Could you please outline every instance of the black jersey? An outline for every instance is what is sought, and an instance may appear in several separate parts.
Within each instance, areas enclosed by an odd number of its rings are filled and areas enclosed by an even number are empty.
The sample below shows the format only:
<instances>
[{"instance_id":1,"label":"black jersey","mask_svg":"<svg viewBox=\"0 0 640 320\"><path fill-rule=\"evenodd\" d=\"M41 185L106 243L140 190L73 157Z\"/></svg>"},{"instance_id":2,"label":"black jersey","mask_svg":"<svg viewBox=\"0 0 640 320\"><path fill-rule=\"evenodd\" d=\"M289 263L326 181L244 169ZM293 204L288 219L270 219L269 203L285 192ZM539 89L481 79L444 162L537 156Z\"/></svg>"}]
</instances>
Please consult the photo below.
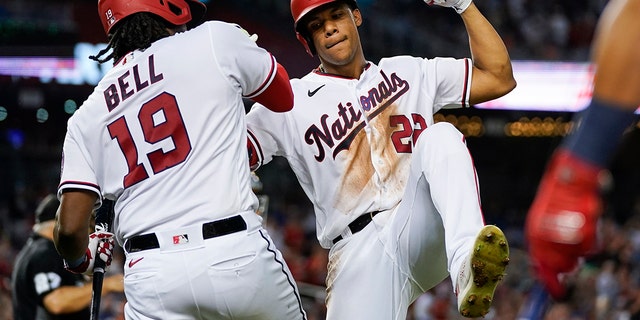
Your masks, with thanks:
<instances>
[{"instance_id":1,"label":"black jersey","mask_svg":"<svg viewBox=\"0 0 640 320\"><path fill-rule=\"evenodd\" d=\"M18 255L13 269L12 280L14 320L30 320L63 319L67 320L80 319L86 320L90 318L89 307L73 314L53 315L46 311L43 302L45 296L56 289L63 286L80 286L84 284L83 276L69 272L64 268L63 261L56 250L54 242L35 233L29 239Z\"/></svg>"}]
</instances>

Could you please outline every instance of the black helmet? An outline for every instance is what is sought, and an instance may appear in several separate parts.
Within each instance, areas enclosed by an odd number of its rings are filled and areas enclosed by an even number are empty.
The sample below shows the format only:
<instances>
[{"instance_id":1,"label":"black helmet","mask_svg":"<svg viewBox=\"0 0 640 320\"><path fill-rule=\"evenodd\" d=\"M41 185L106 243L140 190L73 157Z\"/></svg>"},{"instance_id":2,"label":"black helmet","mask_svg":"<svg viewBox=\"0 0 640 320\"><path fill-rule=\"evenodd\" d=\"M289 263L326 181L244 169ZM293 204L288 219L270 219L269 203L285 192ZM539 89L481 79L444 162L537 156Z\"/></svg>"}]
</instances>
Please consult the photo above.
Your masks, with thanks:
<instances>
[{"instance_id":1,"label":"black helmet","mask_svg":"<svg viewBox=\"0 0 640 320\"><path fill-rule=\"evenodd\" d=\"M60 202L57 198L55 194L49 194L40 202L35 212L35 222L39 223L55 219L56 213L60 204Z\"/></svg>"}]
</instances>

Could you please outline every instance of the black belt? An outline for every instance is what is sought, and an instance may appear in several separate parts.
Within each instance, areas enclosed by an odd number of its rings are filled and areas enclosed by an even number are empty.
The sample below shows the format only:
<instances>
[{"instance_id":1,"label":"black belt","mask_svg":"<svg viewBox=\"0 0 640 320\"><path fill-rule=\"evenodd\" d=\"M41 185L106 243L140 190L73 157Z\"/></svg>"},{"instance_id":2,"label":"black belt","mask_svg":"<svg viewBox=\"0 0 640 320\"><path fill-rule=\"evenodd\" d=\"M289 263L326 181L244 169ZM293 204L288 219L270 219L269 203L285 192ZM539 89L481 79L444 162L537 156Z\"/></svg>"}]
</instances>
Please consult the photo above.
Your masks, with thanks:
<instances>
[{"instance_id":1,"label":"black belt","mask_svg":"<svg viewBox=\"0 0 640 320\"><path fill-rule=\"evenodd\" d=\"M242 231L247 229L247 224L241 216L237 215L229 218L214 221L203 224L202 231L203 239L207 239L226 235L237 232ZM124 245L125 250L130 253L151 249L155 249L160 247L157 237L154 232L133 237L127 240Z\"/></svg>"},{"instance_id":2,"label":"black belt","mask_svg":"<svg viewBox=\"0 0 640 320\"><path fill-rule=\"evenodd\" d=\"M374 216L381 212L382 211L374 211L372 212L366 213L360 216L350 223L348 226L351 231L352 234L355 234L360 231L369 224ZM332 240L333 244L335 244L339 241L343 239L341 235Z\"/></svg>"}]
</instances>

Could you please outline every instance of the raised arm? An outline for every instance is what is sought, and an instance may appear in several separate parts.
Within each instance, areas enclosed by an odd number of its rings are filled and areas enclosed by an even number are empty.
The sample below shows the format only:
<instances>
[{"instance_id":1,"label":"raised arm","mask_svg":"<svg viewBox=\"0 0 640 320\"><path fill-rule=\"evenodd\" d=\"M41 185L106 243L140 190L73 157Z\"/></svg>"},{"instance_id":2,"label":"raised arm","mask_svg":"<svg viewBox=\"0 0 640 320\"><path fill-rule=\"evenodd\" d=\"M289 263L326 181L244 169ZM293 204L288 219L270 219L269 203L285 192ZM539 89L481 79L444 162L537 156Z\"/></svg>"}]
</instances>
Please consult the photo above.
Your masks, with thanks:
<instances>
[{"instance_id":1,"label":"raised arm","mask_svg":"<svg viewBox=\"0 0 640 320\"><path fill-rule=\"evenodd\" d=\"M469 38L469 42L473 64L473 71L470 95L470 102L472 105L498 98L508 93L515 88L516 84L509 55L505 45L502 39L494 28L472 1L467 8L460 14L464 22Z\"/></svg>"}]
</instances>

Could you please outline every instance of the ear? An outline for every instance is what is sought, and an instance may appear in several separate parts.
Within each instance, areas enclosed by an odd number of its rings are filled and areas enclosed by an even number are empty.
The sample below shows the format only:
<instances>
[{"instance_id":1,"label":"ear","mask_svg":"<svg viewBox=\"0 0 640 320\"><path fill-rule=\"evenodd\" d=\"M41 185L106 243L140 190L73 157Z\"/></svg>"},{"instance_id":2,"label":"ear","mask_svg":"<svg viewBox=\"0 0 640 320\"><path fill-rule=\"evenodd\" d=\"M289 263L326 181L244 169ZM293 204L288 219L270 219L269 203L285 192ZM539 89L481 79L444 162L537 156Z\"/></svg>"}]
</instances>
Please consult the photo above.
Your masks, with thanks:
<instances>
[{"instance_id":1,"label":"ear","mask_svg":"<svg viewBox=\"0 0 640 320\"><path fill-rule=\"evenodd\" d=\"M352 10L354 21L357 27L361 26L363 21L361 13L359 9L357 8Z\"/></svg>"}]
</instances>

